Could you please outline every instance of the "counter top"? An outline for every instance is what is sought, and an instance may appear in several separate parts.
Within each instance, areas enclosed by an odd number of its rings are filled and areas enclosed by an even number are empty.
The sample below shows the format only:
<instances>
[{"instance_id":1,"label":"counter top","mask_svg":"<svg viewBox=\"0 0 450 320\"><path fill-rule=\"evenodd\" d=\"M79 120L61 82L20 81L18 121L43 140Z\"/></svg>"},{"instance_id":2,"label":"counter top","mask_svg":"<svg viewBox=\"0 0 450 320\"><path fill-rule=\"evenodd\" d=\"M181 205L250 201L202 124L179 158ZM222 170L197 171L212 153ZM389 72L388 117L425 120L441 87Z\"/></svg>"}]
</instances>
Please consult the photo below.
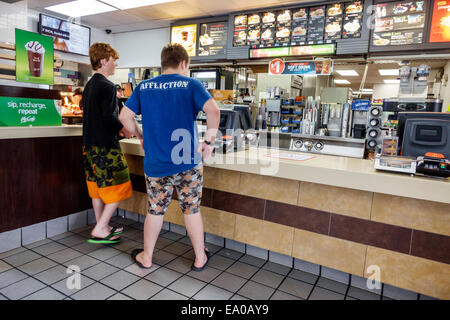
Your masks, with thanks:
<instances>
[{"instance_id":1,"label":"counter top","mask_svg":"<svg viewBox=\"0 0 450 320\"><path fill-rule=\"evenodd\" d=\"M28 127L0 127L0 139L8 139L31 138L53 137L72 136L82 136L82 125L63 125L61 126L50 126Z\"/></svg>"},{"instance_id":2,"label":"counter top","mask_svg":"<svg viewBox=\"0 0 450 320\"><path fill-rule=\"evenodd\" d=\"M248 173L271 176L288 179L367 191L450 204L450 180L430 177L411 176L406 174L385 172L374 170L374 161L353 158L284 151L274 149L258 148L250 148L249 150L224 154L218 154L204 162L205 166ZM132 155L144 156L138 139L124 139L120 141L123 152ZM307 156L312 158L303 161L279 159L267 155L280 153L278 152Z\"/></svg>"}]
</instances>

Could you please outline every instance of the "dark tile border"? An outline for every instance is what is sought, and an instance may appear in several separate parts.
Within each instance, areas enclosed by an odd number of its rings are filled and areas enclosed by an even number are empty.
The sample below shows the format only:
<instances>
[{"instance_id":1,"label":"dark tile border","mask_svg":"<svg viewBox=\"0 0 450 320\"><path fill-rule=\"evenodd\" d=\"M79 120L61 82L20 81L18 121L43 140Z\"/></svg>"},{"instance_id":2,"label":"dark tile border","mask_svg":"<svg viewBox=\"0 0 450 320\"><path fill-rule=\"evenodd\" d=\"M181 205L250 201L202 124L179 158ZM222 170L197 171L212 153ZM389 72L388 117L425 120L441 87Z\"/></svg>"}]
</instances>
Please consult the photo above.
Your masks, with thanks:
<instances>
[{"instance_id":1,"label":"dark tile border","mask_svg":"<svg viewBox=\"0 0 450 320\"><path fill-rule=\"evenodd\" d=\"M410 250L411 236L412 230L407 228L361 219L335 214L331 214L330 232L330 236L376 247L403 253L409 254Z\"/></svg>"},{"instance_id":2,"label":"dark tile border","mask_svg":"<svg viewBox=\"0 0 450 320\"><path fill-rule=\"evenodd\" d=\"M450 237L417 230L413 230L411 249L411 255L420 257L445 263L450 265Z\"/></svg>"},{"instance_id":3,"label":"dark tile border","mask_svg":"<svg viewBox=\"0 0 450 320\"><path fill-rule=\"evenodd\" d=\"M203 188L202 206L276 223L308 231L358 243L440 262L450 264L450 236L441 235L368 220L287 204L208 188ZM134 190L140 192L146 192L144 177L130 174ZM172 199L177 199L175 191Z\"/></svg>"}]
</instances>

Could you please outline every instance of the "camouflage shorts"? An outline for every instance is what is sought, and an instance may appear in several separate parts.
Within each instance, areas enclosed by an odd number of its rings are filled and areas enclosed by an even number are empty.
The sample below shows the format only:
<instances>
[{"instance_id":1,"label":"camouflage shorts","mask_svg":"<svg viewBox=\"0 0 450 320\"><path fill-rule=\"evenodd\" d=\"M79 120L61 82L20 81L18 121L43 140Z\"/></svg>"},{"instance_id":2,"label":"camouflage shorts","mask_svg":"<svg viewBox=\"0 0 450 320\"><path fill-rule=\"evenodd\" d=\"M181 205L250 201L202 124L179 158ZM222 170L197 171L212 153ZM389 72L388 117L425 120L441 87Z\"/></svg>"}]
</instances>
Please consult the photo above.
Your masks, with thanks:
<instances>
[{"instance_id":1,"label":"camouflage shorts","mask_svg":"<svg viewBox=\"0 0 450 320\"><path fill-rule=\"evenodd\" d=\"M184 214L194 214L200 212L200 204L202 195L203 173L203 166L201 164L189 170L180 173L165 177L158 177L160 178L146 176L146 182L149 205L148 213L154 215L164 215L168 208L171 201L174 189L175 187L177 194L181 209Z\"/></svg>"}]
</instances>

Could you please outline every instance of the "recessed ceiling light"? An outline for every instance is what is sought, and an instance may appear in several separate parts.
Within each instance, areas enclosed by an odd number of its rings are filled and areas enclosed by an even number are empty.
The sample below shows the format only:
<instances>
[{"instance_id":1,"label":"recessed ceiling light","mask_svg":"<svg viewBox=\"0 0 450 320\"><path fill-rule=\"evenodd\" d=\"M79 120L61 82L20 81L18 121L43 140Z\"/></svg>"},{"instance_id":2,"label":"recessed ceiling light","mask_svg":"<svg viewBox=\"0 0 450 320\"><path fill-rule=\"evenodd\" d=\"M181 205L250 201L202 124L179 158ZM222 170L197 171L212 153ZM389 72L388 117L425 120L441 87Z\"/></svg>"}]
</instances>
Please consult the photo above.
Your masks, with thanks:
<instances>
[{"instance_id":1,"label":"recessed ceiling light","mask_svg":"<svg viewBox=\"0 0 450 320\"><path fill-rule=\"evenodd\" d=\"M333 81L337 84L349 84L351 83L347 80L343 79L336 79Z\"/></svg>"},{"instance_id":2,"label":"recessed ceiling light","mask_svg":"<svg viewBox=\"0 0 450 320\"><path fill-rule=\"evenodd\" d=\"M179 1L180 0L100 0L100 1L115 7L122 10L134 8L138 7L149 6L163 3Z\"/></svg>"},{"instance_id":3,"label":"recessed ceiling light","mask_svg":"<svg viewBox=\"0 0 450 320\"><path fill-rule=\"evenodd\" d=\"M109 12L117 10L118 9L94 0L75 0L77 1L72 1L47 7L44 8L44 9L62 14L71 17L78 17L85 16L102 13Z\"/></svg>"},{"instance_id":4,"label":"recessed ceiling light","mask_svg":"<svg viewBox=\"0 0 450 320\"><path fill-rule=\"evenodd\" d=\"M342 76L358 76L359 74L354 70L336 70L336 72L340 74Z\"/></svg>"},{"instance_id":5,"label":"recessed ceiling light","mask_svg":"<svg viewBox=\"0 0 450 320\"><path fill-rule=\"evenodd\" d=\"M400 83L400 80L396 79L384 79L384 83L389 84L395 84Z\"/></svg>"},{"instance_id":6,"label":"recessed ceiling light","mask_svg":"<svg viewBox=\"0 0 450 320\"><path fill-rule=\"evenodd\" d=\"M380 69L378 70L380 75L385 76L390 76L399 75L399 69Z\"/></svg>"}]
</instances>

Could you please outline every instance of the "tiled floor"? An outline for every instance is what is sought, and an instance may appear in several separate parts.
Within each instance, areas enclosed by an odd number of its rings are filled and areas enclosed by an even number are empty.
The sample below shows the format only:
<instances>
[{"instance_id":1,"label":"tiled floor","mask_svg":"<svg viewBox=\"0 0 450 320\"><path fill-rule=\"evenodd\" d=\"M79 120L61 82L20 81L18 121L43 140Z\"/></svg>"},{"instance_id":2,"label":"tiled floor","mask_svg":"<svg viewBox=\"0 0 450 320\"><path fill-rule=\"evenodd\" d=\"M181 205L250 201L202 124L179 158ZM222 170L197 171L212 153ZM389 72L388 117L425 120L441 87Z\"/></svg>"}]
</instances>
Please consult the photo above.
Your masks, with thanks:
<instances>
[{"instance_id":1,"label":"tiled floor","mask_svg":"<svg viewBox=\"0 0 450 320\"><path fill-rule=\"evenodd\" d=\"M207 247L213 254L206 269L201 273L190 271L194 256L188 237L163 230L156 245L153 262L153 267L149 270L140 269L131 260L130 253L133 249L142 247L142 224L116 217L115 222L126 226L120 244L115 246L94 245L86 242L92 226L69 232L0 254L0 300L9 299L98 299L125 300L129 299L212 300L245 300L249 299L272 300L333 299L337 300L372 299L382 299L380 295L353 287L308 273L207 243ZM74 275L67 267L76 265L81 269L80 289L70 289L68 285L77 281L67 281Z\"/></svg>"}]
</instances>

